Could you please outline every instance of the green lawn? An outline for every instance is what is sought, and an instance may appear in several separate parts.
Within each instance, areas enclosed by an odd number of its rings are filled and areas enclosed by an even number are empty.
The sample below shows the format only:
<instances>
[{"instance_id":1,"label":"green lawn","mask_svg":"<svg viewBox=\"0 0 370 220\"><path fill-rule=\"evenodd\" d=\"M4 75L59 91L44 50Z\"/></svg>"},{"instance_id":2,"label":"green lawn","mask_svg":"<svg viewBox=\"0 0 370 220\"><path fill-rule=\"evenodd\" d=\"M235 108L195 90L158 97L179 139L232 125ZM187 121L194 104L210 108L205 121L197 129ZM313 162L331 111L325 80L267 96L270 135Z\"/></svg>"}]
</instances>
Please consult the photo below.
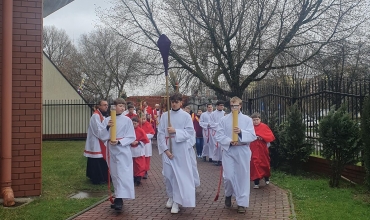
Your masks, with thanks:
<instances>
[{"instance_id":1,"label":"green lawn","mask_svg":"<svg viewBox=\"0 0 370 220\"><path fill-rule=\"evenodd\" d=\"M68 196L80 190L99 191L107 191L106 185L99 186L91 185L85 175L86 159L82 155L84 145L84 141L65 141L61 142L43 142L42 181L42 195L32 202L22 207L5 209L1 205L0 210L0 219L3 220L17 219L38 220L50 219L54 220L65 219L101 200L103 198L85 199L80 200L74 199L69 199ZM272 182L285 189L289 190L292 194L296 214L298 220L335 219L355 219L353 220L370 219L370 194L363 187L359 186L355 187L345 182L342 183L342 188L337 189L333 189L328 186L328 177L321 177L311 174L305 174L301 176L291 176L279 171L274 171L272 177Z\"/></svg>"},{"instance_id":2,"label":"green lawn","mask_svg":"<svg viewBox=\"0 0 370 220\"><path fill-rule=\"evenodd\" d=\"M273 183L276 184L282 188L289 190L292 194L297 219L310 220L337 219L366 220L370 219L370 195L363 186L353 186L346 182L341 182L341 188L330 188L328 182L328 178L318 176L311 174L304 174L305 177L288 175L282 172L274 171L272 178Z\"/></svg>"},{"instance_id":3,"label":"green lawn","mask_svg":"<svg viewBox=\"0 0 370 220\"><path fill-rule=\"evenodd\" d=\"M97 186L90 184L88 180L85 176L86 164L86 158L82 156L85 141L62 141L48 142L43 142L42 157L42 195L30 203L22 207L14 208L6 208L0 207L0 220L21 219L34 220L49 219L65 219L101 200L103 198L80 199L69 199L68 196L80 190L101 191L107 191L106 185L102 186Z\"/></svg>"}]
</instances>

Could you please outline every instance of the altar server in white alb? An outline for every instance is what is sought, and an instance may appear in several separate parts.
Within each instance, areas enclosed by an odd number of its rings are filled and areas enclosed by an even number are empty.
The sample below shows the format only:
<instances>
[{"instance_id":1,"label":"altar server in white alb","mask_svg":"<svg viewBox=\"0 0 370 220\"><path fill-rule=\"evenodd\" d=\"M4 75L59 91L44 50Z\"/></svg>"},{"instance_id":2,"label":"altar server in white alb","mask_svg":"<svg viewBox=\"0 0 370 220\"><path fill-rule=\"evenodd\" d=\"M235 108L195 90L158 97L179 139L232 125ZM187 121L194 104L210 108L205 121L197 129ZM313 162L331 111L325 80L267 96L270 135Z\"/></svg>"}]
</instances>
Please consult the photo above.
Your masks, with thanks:
<instances>
[{"instance_id":1,"label":"altar server in white alb","mask_svg":"<svg viewBox=\"0 0 370 220\"><path fill-rule=\"evenodd\" d=\"M222 157L222 150L219 144L215 138L215 134L219 123L222 117L224 117L225 113L223 110L224 108L224 102L222 101L217 101L216 106L216 110L211 113L210 118L210 125L212 132L210 144L212 147L211 146L210 150L214 150L209 152L215 165L219 166L221 165Z\"/></svg>"},{"instance_id":2,"label":"altar server in white alb","mask_svg":"<svg viewBox=\"0 0 370 220\"><path fill-rule=\"evenodd\" d=\"M208 103L207 106L207 111L202 113L199 120L199 124L202 128L203 138L203 149L202 153L203 161L207 161L206 160L207 155L209 157L209 161L212 162L212 154L210 154L210 142L211 130L210 126L211 120L210 116L213 111L213 107L211 103Z\"/></svg>"},{"instance_id":3,"label":"altar server in white alb","mask_svg":"<svg viewBox=\"0 0 370 220\"><path fill-rule=\"evenodd\" d=\"M242 101L239 97L234 97L230 99L230 106L232 111L238 111L238 127L233 127L233 114L229 114L223 117L219 123L215 137L219 144L223 148L222 160L225 194L225 207L231 207L231 197L235 195L236 202L238 206L238 213L245 213L245 207L249 207L250 189L250 167L251 151L248 145L257 138L255 133L252 119L240 112ZM238 133L238 141L233 143L232 139L232 133Z\"/></svg>"},{"instance_id":4,"label":"altar server in white alb","mask_svg":"<svg viewBox=\"0 0 370 220\"><path fill-rule=\"evenodd\" d=\"M166 208L171 208L171 213L179 213L179 205L186 207L195 207L196 203L195 194L195 188L199 183L199 177L196 166L194 163L195 157L193 146L195 142L195 132L190 115L181 109L182 101L182 95L178 93L174 93L170 98L172 110L170 112L171 126L168 126L168 112L163 113L161 117L158 129L158 146L159 152L162 156L163 164L163 172L165 179L166 192L169 198L166 204ZM170 140L172 143L172 153L170 150Z\"/></svg>"},{"instance_id":5,"label":"altar server in white alb","mask_svg":"<svg viewBox=\"0 0 370 220\"><path fill-rule=\"evenodd\" d=\"M87 161L86 176L90 179L93 184L97 184L106 183L108 180L108 167L106 161L106 144L98 138L98 134L99 128L105 117L103 116L106 114L108 107L108 102L105 100L100 100L95 111L91 117L88 129L87 136L84 153L84 156L87 157Z\"/></svg>"},{"instance_id":6,"label":"altar server in white alb","mask_svg":"<svg viewBox=\"0 0 370 220\"><path fill-rule=\"evenodd\" d=\"M104 121L104 127L99 128L99 138L104 141L108 141L108 147L109 153L108 157L110 172L114 188L115 199L114 204L110 207L116 210L121 210L123 206L123 199L135 199L135 195L133 177L133 162L130 144L134 142L136 138L132 120L122 114L125 108L125 99L119 98L114 101L114 105L116 105L116 124L113 123L110 117L106 118ZM116 141L110 141L110 133L109 131L112 126L116 126Z\"/></svg>"}]
</instances>

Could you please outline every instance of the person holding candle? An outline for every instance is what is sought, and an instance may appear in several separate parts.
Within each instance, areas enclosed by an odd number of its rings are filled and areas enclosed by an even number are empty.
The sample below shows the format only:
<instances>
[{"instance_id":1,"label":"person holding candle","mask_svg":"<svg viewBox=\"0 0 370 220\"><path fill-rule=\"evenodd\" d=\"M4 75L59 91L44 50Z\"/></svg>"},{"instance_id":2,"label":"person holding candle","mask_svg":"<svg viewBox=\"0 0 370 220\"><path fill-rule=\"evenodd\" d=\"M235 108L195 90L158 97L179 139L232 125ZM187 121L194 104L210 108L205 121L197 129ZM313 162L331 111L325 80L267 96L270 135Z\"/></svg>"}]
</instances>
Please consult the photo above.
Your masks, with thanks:
<instances>
[{"instance_id":1,"label":"person holding candle","mask_svg":"<svg viewBox=\"0 0 370 220\"><path fill-rule=\"evenodd\" d=\"M238 213L245 213L245 207L249 207L250 185L250 166L251 152L249 146L256 138L252 120L250 117L245 115L240 112L242 101L241 99L235 96L230 99L230 107L233 112L237 111L238 114L229 114L223 117L218 124L217 130L215 136L215 138L222 150L222 161L224 182L225 194L225 207L232 207L231 198L234 194L238 207ZM234 133L237 134L237 140L232 139ZM233 126L233 121L238 121L237 122L238 126ZM233 116L238 118L233 120Z\"/></svg>"},{"instance_id":2,"label":"person holding candle","mask_svg":"<svg viewBox=\"0 0 370 220\"><path fill-rule=\"evenodd\" d=\"M109 163L109 167L115 192L115 200L111 207L116 210L121 210L123 206L123 199L134 199L135 197L134 184L132 179L133 175L133 161L130 146L136 138L132 120L122 114L125 108L125 99L119 98L114 101L114 104L111 108L111 117L106 118L99 130L99 138L104 141L108 141L107 148L108 146L108 152L107 159ZM112 120L114 115L114 111L116 114L116 121Z\"/></svg>"}]
</instances>

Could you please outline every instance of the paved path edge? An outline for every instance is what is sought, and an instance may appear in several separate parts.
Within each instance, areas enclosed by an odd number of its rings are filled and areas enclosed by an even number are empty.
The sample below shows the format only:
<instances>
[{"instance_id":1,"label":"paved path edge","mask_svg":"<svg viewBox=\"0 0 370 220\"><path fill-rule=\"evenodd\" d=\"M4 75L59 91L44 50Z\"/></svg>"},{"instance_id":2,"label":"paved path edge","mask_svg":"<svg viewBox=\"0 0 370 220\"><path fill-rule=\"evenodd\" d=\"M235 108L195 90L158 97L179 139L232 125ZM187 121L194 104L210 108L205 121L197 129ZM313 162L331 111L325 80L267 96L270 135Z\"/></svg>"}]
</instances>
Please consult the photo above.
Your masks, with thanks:
<instances>
[{"instance_id":1,"label":"paved path edge","mask_svg":"<svg viewBox=\"0 0 370 220\"><path fill-rule=\"evenodd\" d=\"M81 211L66 219L67 220L71 220L88 211L102 203L108 200L109 198L109 196L104 197L102 200L101 200L90 206Z\"/></svg>"},{"instance_id":2,"label":"paved path edge","mask_svg":"<svg viewBox=\"0 0 370 220\"><path fill-rule=\"evenodd\" d=\"M289 206L290 204L291 215L293 220L297 220L295 210L292 196L292 192L289 190L287 190L288 194Z\"/></svg>"}]
</instances>

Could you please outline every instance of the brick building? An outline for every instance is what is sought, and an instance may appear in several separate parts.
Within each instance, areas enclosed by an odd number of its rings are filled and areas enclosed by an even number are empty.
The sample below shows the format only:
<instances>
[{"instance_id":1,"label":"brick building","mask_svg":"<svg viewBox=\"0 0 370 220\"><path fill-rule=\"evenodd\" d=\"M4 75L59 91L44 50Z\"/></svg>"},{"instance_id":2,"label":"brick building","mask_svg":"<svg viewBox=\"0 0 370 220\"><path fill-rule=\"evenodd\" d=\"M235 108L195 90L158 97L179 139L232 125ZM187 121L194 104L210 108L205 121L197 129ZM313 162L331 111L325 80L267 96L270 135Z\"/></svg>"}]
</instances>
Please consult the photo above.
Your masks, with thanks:
<instances>
[{"instance_id":1,"label":"brick building","mask_svg":"<svg viewBox=\"0 0 370 220\"><path fill-rule=\"evenodd\" d=\"M0 101L2 110L0 112L1 121L0 126L0 170L2 198L4 199L4 206L9 197L13 192L15 197L33 196L37 196L41 194L41 161L42 139L42 32L43 7L49 14L72 1L70 0L57 2L50 0L0 0Z\"/></svg>"}]
</instances>

